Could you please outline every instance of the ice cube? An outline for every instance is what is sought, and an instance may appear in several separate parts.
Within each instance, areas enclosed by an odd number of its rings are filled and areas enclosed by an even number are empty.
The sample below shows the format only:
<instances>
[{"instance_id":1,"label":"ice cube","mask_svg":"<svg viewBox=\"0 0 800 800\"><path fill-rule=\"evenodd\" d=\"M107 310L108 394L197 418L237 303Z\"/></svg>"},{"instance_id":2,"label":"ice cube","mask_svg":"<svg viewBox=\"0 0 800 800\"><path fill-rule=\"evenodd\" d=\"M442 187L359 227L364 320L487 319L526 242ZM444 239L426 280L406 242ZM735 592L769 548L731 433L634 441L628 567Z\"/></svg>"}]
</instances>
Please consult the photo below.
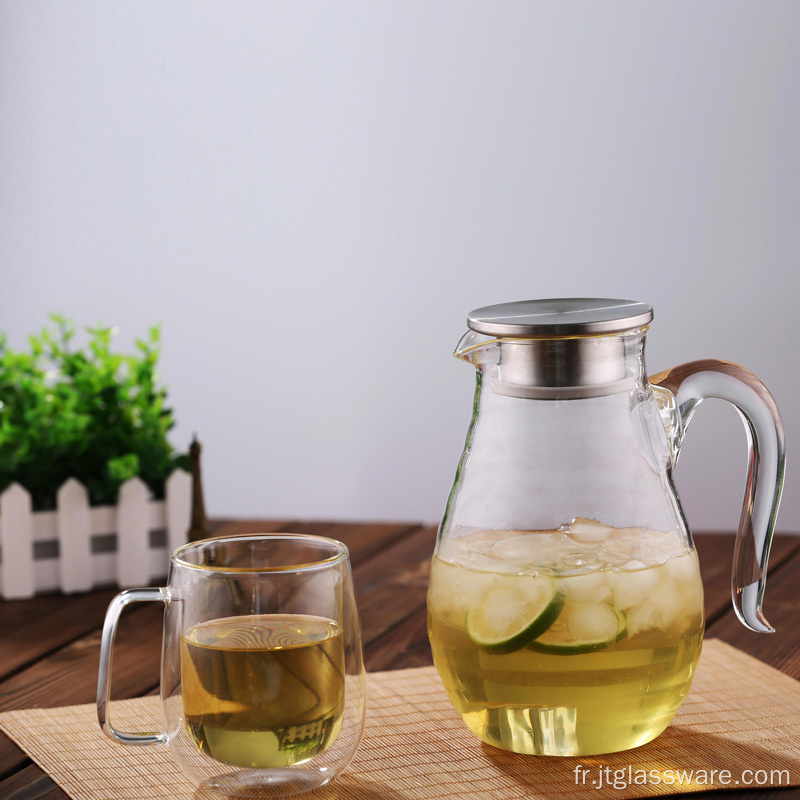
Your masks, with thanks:
<instances>
[{"instance_id":1,"label":"ice cube","mask_svg":"<svg viewBox=\"0 0 800 800\"><path fill-rule=\"evenodd\" d=\"M581 543L599 543L604 541L617 532L615 528L602 524L595 519L591 519L576 517L568 527L567 532L570 538Z\"/></svg>"},{"instance_id":2,"label":"ice cube","mask_svg":"<svg viewBox=\"0 0 800 800\"><path fill-rule=\"evenodd\" d=\"M459 618L462 622L466 609L466 599L473 589L467 581L470 573L461 567L443 560L436 558L432 565L429 593L429 601L430 607L438 615Z\"/></svg>"},{"instance_id":3,"label":"ice cube","mask_svg":"<svg viewBox=\"0 0 800 800\"><path fill-rule=\"evenodd\" d=\"M675 581L682 599L683 613L689 617L694 617L703 611L703 587L695 552L691 552L684 556L671 559L663 566L665 570Z\"/></svg>"},{"instance_id":4,"label":"ice cube","mask_svg":"<svg viewBox=\"0 0 800 800\"><path fill-rule=\"evenodd\" d=\"M694 553L689 553L679 557L675 557L666 562L665 567L670 576L680 583L694 583L700 580L698 561Z\"/></svg>"},{"instance_id":5,"label":"ice cube","mask_svg":"<svg viewBox=\"0 0 800 800\"><path fill-rule=\"evenodd\" d=\"M606 566L614 568L619 568L630 561L631 557L631 553L627 551L615 547L613 548L604 548L598 552L598 559Z\"/></svg>"},{"instance_id":6,"label":"ice cube","mask_svg":"<svg viewBox=\"0 0 800 800\"><path fill-rule=\"evenodd\" d=\"M599 564L592 554L577 552L563 559L564 566L570 569L579 569L583 571L591 571L599 568Z\"/></svg>"},{"instance_id":7,"label":"ice cube","mask_svg":"<svg viewBox=\"0 0 800 800\"><path fill-rule=\"evenodd\" d=\"M570 636L575 641L593 642L612 641L616 638L619 628L619 618L616 612L609 604L597 603L576 605L565 608L565 617Z\"/></svg>"},{"instance_id":8,"label":"ice cube","mask_svg":"<svg viewBox=\"0 0 800 800\"><path fill-rule=\"evenodd\" d=\"M651 600L647 600L642 603L629 609L626 613L627 617L627 628L628 636L632 637L642 632L659 628L661 627L661 617L659 607Z\"/></svg>"},{"instance_id":9,"label":"ice cube","mask_svg":"<svg viewBox=\"0 0 800 800\"><path fill-rule=\"evenodd\" d=\"M637 570L645 569L648 565L640 560L634 559L629 561L622 566L622 569L630 571Z\"/></svg>"},{"instance_id":10,"label":"ice cube","mask_svg":"<svg viewBox=\"0 0 800 800\"><path fill-rule=\"evenodd\" d=\"M460 563L472 570L492 573L519 574L523 565L513 562L501 560L494 556L493 552L487 553L473 552L465 556Z\"/></svg>"},{"instance_id":11,"label":"ice cube","mask_svg":"<svg viewBox=\"0 0 800 800\"><path fill-rule=\"evenodd\" d=\"M682 539L676 533L651 530L641 530L637 536L630 539L634 544L635 556L650 565L663 564L667 559L685 552L685 546Z\"/></svg>"},{"instance_id":12,"label":"ice cube","mask_svg":"<svg viewBox=\"0 0 800 800\"><path fill-rule=\"evenodd\" d=\"M557 566L562 560L575 552L575 546L562 540L560 547L551 534L530 533L505 539L496 543L492 549L491 554L498 561L514 564L523 569L527 570L538 567L550 567Z\"/></svg>"},{"instance_id":13,"label":"ice cube","mask_svg":"<svg viewBox=\"0 0 800 800\"><path fill-rule=\"evenodd\" d=\"M642 603L653 595L659 585L659 575L656 569L652 568L624 570L616 570L610 573L612 581L614 596L614 603L618 608L627 609ZM642 563L640 562L625 562L629 563Z\"/></svg>"},{"instance_id":14,"label":"ice cube","mask_svg":"<svg viewBox=\"0 0 800 800\"><path fill-rule=\"evenodd\" d=\"M594 602L599 603L612 602L612 591L609 581L608 572L593 572L559 579L559 585L565 594L566 601L572 603Z\"/></svg>"},{"instance_id":15,"label":"ice cube","mask_svg":"<svg viewBox=\"0 0 800 800\"><path fill-rule=\"evenodd\" d=\"M685 547L680 536L673 531L666 532L660 531L649 530L643 532L642 538L648 549L663 555L673 556L683 551Z\"/></svg>"},{"instance_id":16,"label":"ice cube","mask_svg":"<svg viewBox=\"0 0 800 800\"><path fill-rule=\"evenodd\" d=\"M675 623L684 610L683 598L674 580L666 579L660 583L657 593L650 600L659 608L662 626L666 628Z\"/></svg>"},{"instance_id":17,"label":"ice cube","mask_svg":"<svg viewBox=\"0 0 800 800\"><path fill-rule=\"evenodd\" d=\"M702 581L698 580L692 583L678 584L681 593L683 606L683 613L690 618L694 618L699 614L704 613L704 600Z\"/></svg>"}]
</instances>

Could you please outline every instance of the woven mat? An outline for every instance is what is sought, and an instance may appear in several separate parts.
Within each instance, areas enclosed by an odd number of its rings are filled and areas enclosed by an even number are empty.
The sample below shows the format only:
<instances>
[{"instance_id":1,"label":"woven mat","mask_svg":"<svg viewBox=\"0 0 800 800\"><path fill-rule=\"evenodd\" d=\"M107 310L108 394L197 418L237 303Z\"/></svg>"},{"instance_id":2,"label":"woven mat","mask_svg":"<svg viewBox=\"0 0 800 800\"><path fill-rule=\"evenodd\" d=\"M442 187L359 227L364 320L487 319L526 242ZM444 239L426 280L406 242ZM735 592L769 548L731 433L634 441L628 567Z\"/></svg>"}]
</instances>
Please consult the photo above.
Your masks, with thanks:
<instances>
[{"instance_id":1,"label":"woven mat","mask_svg":"<svg viewBox=\"0 0 800 800\"><path fill-rule=\"evenodd\" d=\"M330 800L505 800L567 798L635 798L727 787L800 785L800 683L718 640L706 641L692 689L672 725L655 741L634 750L605 756L566 758L519 756L484 745L472 737L448 702L434 667L368 674L368 714L365 735L355 759L337 782L306 797ZM110 742L98 729L94 705L0 713L0 726L75 800L199 800L192 787L181 777L166 751L159 748L130 748ZM124 730L160 727L160 701L153 696L114 703L115 722Z\"/></svg>"}]
</instances>

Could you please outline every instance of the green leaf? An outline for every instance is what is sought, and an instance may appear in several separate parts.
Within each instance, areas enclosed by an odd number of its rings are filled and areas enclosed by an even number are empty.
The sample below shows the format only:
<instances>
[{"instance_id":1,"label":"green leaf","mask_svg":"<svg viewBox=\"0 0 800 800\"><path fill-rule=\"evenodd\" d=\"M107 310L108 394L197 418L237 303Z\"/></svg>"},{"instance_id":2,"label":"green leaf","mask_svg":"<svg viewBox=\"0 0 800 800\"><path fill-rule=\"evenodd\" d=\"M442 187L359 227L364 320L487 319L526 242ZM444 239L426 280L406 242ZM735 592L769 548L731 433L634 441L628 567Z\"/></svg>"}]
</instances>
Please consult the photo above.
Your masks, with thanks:
<instances>
[{"instance_id":1,"label":"green leaf","mask_svg":"<svg viewBox=\"0 0 800 800\"><path fill-rule=\"evenodd\" d=\"M129 453L122 456L110 459L107 463L108 474L111 480L120 484L139 474L140 465L138 456L134 453Z\"/></svg>"},{"instance_id":2,"label":"green leaf","mask_svg":"<svg viewBox=\"0 0 800 800\"><path fill-rule=\"evenodd\" d=\"M156 373L161 327L151 327L145 340L137 340L135 354L120 354L112 351L114 328L99 325L86 329L86 342L81 348L74 345L75 328L67 318L54 314L51 319L56 328L47 327L29 339L27 353L8 350L5 336L0 333L0 488L17 480L30 491L36 510L54 507L56 490L68 477L75 477L87 486L92 504L115 503L119 484L138 474L156 497L163 497L165 481L176 463L187 464L187 455L175 453L165 434L176 424L172 410L166 406L166 390L157 382Z\"/></svg>"}]
</instances>

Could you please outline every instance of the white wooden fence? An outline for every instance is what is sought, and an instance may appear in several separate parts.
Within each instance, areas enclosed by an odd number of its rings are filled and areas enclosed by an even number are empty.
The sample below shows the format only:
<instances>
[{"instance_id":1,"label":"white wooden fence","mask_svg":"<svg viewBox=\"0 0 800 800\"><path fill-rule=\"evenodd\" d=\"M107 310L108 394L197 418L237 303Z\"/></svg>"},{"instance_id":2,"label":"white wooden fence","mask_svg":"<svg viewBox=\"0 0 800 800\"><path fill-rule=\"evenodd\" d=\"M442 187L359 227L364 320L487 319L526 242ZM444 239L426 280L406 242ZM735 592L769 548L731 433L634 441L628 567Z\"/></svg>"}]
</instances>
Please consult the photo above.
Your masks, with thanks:
<instances>
[{"instance_id":1,"label":"white wooden fence","mask_svg":"<svg viewBox=\"0 0 800 800\"><path fill-rule=\"evenodd\" d=\"M0 596L9 599L29 598L37 592L60 590L65 593L86 591L97 586L115 584L121 587L142 586L167 575L171 550L186 542L191 512L191 476L182 470L176 470L167 481L165 501L149 501L149 489L140 478L132 478L120 486L117 506L90 507L86 488L75 479L68 479L57 493L57 511L32 512L30 495L21 485L13 484L0 495Z\"/></svg>"}]
</instances>

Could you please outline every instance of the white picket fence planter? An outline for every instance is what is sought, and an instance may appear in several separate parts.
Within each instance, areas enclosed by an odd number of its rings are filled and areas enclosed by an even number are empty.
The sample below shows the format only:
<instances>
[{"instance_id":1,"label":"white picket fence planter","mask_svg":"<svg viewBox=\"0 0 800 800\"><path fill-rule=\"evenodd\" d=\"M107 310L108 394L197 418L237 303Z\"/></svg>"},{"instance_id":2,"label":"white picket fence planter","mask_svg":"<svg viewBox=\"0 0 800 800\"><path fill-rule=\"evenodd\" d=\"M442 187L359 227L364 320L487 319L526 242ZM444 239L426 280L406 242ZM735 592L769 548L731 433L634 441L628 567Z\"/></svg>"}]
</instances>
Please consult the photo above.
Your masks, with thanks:
<instances>
[{"instance_id":1,"label":"white picket fence planter","mask_svg":"<svg viewBox=\"0 0 800 800\"><path fill-rule=\"evenodd\" d=\"M59 590L65 593L88 591L94 587L115 584L121 587L142 586L167 574L170 552L187 541L191 510L191 476L182 470L176 470L166 482L166 501L150 501L148 488L140 478L132 478L120 487L117 506L90 507L86 488L76 479L67 480L57 493L57 511L32 512L30 495L21 485L13 484L0 495L0 596L9 599L28 598L39 592Z\"/></svg>"}]
</instances>

